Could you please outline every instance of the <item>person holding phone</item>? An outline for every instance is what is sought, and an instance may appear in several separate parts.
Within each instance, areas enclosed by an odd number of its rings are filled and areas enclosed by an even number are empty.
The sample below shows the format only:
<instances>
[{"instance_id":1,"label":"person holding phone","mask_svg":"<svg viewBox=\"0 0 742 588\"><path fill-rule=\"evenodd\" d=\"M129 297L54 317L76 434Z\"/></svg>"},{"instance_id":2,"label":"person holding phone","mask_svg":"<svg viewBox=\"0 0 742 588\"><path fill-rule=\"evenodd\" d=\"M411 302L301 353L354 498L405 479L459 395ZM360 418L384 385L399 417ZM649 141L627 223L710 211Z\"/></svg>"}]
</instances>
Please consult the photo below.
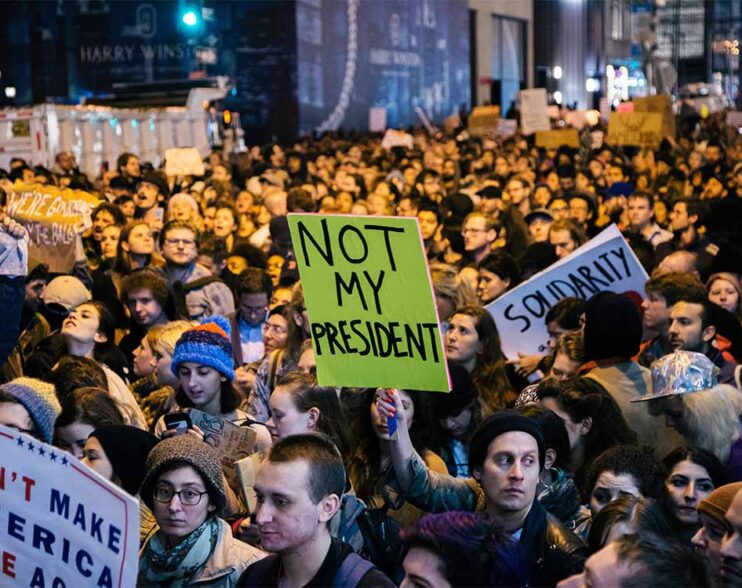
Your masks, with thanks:
<instances>
[{"instance_id":1,"label":"person holding phone","mask_svg":"<svg viewBox=\"0 0 742 588\"><path fill-rule=\"evenodd\" d=\"M229 323L224 317L217 316L206 319L200 324L184 332L176 343L171 364L171 370L178 379L175 398L177 405L172 412L187 412L190 408L194 408L238 425L245 423L248 419L247 414L239 409L241 398L233 386L234 372L234 365ZM258 423L248 425L256 432L256 450L262 450L271 445L270 435L266 427ZM165 415L157 422L154 432L158 437L168 437L176 434L177 425L175 420L168 419L174 428L167 429ZM189 434L204 435L194 424L187 429Z\"/></svg>"}]
</instances>

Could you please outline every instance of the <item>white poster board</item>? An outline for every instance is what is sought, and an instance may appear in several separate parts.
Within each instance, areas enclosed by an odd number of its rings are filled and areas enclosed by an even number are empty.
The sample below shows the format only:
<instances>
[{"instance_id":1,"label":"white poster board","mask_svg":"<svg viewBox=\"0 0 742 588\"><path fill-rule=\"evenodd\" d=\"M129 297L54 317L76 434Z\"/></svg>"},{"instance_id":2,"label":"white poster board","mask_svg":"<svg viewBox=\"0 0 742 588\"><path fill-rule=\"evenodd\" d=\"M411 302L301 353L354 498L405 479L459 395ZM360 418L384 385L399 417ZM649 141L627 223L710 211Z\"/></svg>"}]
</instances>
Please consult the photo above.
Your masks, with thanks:
<instances>
[{"instance_id":1,"label":"white poster board","mask_svg":"<svg viewBox=\"0 0 742 588\"><path fill-rule=\"evenodd\" d=\"M128 588L136 585L138 566L139 528L139 501L123 490L109 482L67 453L7 427L0 427L0 586L65 586L69 587L100 586Z\"/></svg>"},{"instance_id":2,"label":"white poster board","mask_svg":"<svg viewBox=\"0 0 742 588\"><path fill-rule=\"evenodd\" d=\"M199 152L196 148L190 147L188 148L170 148L165 151L165 172L167 176L185 176L190 175L201 176L205 174L205 169L203 161Z\"/></svg>"},{"instance_id":3,"label":"white poster board","mask_svg":"<svg viewBox=\"0 0 742 588\"><path fill-rule=\"evenodd\" d=\"M387 110L383 107L371 107L369 110L369 132L382 132L386 130L387 122Z\"/></svg>"},{"instance_id":4,"label":"white poster board","mask_svg":"<svg viewBox=\"0 0 742 588\"><path fill-rule=\"evenodd\" d=\"M633 291L643 297L647 274L615 225L611 225L564 259L560 260L489 304L486 308L494 318L498 328L503 352L509 359L517 359L518 353L534 355L546 353L548 335L545 323L545 315L554 304L566 297L588 298L601 291L610 291L618 293Z\"/></svg>"},{"instance_id":5,"label":"white poster board","mask_svg":"<svg viewBox=\"0 0 742 588\"><path fill-rule=\"evenodd\" d=\"M548 130L551 128L547 101L547 95L545 87L520 91L520 106L521 128L524 135L528 135L540 130Z\"/></svg>"},{"instance_id":6,"label":"white poster board","mask_svg":"<svg viewBox=\"0 0 742 588\"><path fill-rule=\"evenodd\" d=\"M394 129L388 129L383 137L381 146L386 150L389 150L394 147L399 146L405 147L405 148L410 150L414 148L414 141L412 135L403 131L398 131Z\"/></svg>"}]
</instances>

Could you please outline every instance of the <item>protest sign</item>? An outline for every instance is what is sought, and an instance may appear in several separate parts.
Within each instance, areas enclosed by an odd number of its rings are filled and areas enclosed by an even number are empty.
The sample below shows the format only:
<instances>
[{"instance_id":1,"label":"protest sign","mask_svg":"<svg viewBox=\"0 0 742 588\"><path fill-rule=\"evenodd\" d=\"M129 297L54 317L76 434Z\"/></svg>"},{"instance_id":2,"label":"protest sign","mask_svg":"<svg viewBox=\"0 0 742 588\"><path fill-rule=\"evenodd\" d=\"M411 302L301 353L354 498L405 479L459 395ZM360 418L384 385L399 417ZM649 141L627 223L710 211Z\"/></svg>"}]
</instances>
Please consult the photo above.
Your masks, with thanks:
<instances>
[{"instance_id":1,"label":"protest sign","mask_svg":"<svg viewBox=\"0 0 742 588\"><path fill-rule=\"evenodd\" d=\"M382 132L386 130L387 122L387 110L383 107L371 107L369 110L369 132Z\"/></svg>"},{"instance_id":2,"label":"protest sign","mask_svg":"<svg viewBox=\"0 0 742 588\"><path fill-rule=\"evenodd\" d=\"M139 541L139 501L85 466L68 454L9 428L0 425L0 585L61 587L92 586L127 588L136 585Z\"/></svg>"},{"instance_id":3,"label":"protest sign","mask_svg":"<svg viewBox=\"0 0 742 588\"><path fill-rule=\"evenodd\" d=\"M99 201L93 196L86 192L36 184L24 184L17 181L8 197L6 214L25 226L30 235L29 250L29 270L40 263L48 264L50 272L67 273L71 271L75 261L77 232L75 227Z\"/></svg>"},{"instance_id":4,"label":"protest sign","mask_svg":"<svg viewBox=\"0 0 742 588\"><path fill-rule=\"evenodd\" d=\"M222 458L222 468L231 487L237 487L237 478L235 462L253 453L256 435L254 431L247 427L238 426L219 417L213 416L196 409L189 409L189 415L193 424L201 428L204 434L204 441L216 449Z\"/></svg>"},{"instance_id":5,"label":"protest sign","mask_svg":"<svg viewBox=\"0 0 742 588\"><path fill-rule=\"evenodd\" d=\"M666 95L655 95L634 99L634 112L650 112L662 115L663 122L662 125L662 131L663 137L669 137L674 138L676 133L675 124L675 118L672 107L672 99Z\"/></svg>"},{"instance_id":6,"label":"protest sign","mask_svg":"<svg viewBox=\"0 0 742 588\"><path fill-rule=\"evenodd\" d=\"M656 149L660 144L663 138L663 116L657 113L635 112L627 113L613 112L610 117L606 142L610 145L623 146L636 146Z\"/></svg>"},{"instance_id":7,"label":"protest sign","mask_svg":"<svg viewBox=\"0 0 742 588\"><path fill-rule=\"evenodd\" d=\"M630 113L634 111L634 104L631 100L626 102L622 102L617 105L616 111L620 113Z\"/></svg>"},{"instance_id":8,"label":"protest sign","mask_svg":"<svg viewBox=\"0 0 742 588\"><path fill-rule=\"evenodd\" d=\"M536 132L536 146L548 149L557 149L563 146L578 148L580 145L578 131L575 129L560 129L558 130L540 131Z\"/></svg>"},{"instance_id":9,"label":"protest sign","mask_svg":"<svg viewBox=\"0 0 742 588\"><path fill-rule=\"evenodd\" d=\"M511 119L501 119L497 121L496 134L501 137L505 138L516 134L517 130L517 120Z\"/></svg>"},{"instance_id":10,"label":"protest sign","mask_svg":"<svg viewBox=\"0 0 742 588\"><path fill-rule=\"evenodd\" d=\"M496 321L504 354L510 359L517 359L519 352L526 354L544 354L547 348L548 335L544 318L550 307L563 298L574 296L586 299L601 291L610 291L619 293L633 291L643 296L647 274L615 225L611 225L594 238L564 258L497 299L486 307Z\"/></svg>"},{"instance_id":11,"label":"protest sign","mask_svg":"<svg viewBox=\"0 0 742 588\"><path fill-rule=\"evenodd\" d=\"M521 128L524 135L528 135L540 130L548 130L551 128L547 102L547 96L545 88L535 88L537 89L523 90L520 91Z\"/></svg>"},{"instance_id":12,"label":"protest sign","mask_svg":"<svg viewBox=\"0 0 742 588\"><path fill-rule=\"evenodd\" d=\"M471 135L480 136L488 133L492 133L496 132L498 123L500 119L500 106L478 106L473 109L468 121L468 129Z\"/></svg>"},{"instance_id":13,"label":"protest sign","mask_svg":"<svg viewBox=\"0 0 742 588\"><path fill-rule=\"evenodd\" d=\"M394 147L400 146L410 150L414 148L414 141L412 135L403 131L398 131L394 129L388 129L385 133L382 142L382 148L389 150Z\"/></svg>"},{"instance_id":14,"label":"protest sign","mask_svg":"<svg viewBox=\"0 0 742 588\"><path fill-rule=\"evenodd\" d=\"M165 151L165 172L167 176L185 176L190 175L201 176L205 174L205 169L203 161L199 152L196 148L170 148Z\"/></svg>"},{"instance_id":15,"label":"protest sign","mask_svg":"<svg viewBox=\"0 0 742 588\"><path fill-rule=\"evenodd\" d=\"M289 214L288 219L308 314L319 383L324 386L377 387L441 391L450 389L436 307L417 219L410 218L307 214Z\"/></svg>"}]
</instances>

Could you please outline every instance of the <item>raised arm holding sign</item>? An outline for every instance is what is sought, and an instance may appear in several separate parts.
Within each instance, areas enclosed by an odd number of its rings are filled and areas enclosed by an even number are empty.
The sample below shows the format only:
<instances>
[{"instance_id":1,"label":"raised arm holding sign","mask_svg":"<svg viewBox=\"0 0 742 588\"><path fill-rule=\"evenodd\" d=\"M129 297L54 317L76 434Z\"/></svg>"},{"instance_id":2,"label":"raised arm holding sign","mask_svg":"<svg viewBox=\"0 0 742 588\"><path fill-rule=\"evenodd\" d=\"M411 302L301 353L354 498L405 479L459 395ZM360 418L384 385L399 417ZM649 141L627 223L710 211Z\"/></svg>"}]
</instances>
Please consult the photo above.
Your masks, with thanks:
<instances>
[{"instance_id":1,"label":"raised arm holding sign","mask_svg":"<svg viewBox=\"0 0 742 588\"><path fill-rule=\"evenodd\" d=\"M309 316L319 384L326 386L344 386L400 388L448 392L449 384L436 307L419 229L416 218L362 217L339 215L291 214L288 218Z\"/></svg>"}]
</instances>

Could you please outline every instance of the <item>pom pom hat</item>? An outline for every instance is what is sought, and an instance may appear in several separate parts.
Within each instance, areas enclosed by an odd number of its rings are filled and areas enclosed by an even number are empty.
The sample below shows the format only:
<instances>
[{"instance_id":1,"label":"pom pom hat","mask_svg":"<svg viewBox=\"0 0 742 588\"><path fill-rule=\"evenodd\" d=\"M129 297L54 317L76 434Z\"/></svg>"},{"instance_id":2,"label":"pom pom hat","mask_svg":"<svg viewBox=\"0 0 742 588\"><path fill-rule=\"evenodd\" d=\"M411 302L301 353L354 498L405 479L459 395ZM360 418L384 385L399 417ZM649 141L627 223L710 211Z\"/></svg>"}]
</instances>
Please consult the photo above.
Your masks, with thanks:
<instances>
[{"instance_id":1,"label":"pom pom hat","mask_svg":"<svg viewBox=\"0 0 742 588\"><path fill-rule=\"evenodd\" d=\"M177 378L180 364L191 362L206 366L211 367L219 372L230 380L234 380L234 363L232 355L231 332L228 320L221 316L214 316L203 320L200 324L184 332L177 342L174 350L171 367L173 373Z\"/></svg>"}]
</instances>

